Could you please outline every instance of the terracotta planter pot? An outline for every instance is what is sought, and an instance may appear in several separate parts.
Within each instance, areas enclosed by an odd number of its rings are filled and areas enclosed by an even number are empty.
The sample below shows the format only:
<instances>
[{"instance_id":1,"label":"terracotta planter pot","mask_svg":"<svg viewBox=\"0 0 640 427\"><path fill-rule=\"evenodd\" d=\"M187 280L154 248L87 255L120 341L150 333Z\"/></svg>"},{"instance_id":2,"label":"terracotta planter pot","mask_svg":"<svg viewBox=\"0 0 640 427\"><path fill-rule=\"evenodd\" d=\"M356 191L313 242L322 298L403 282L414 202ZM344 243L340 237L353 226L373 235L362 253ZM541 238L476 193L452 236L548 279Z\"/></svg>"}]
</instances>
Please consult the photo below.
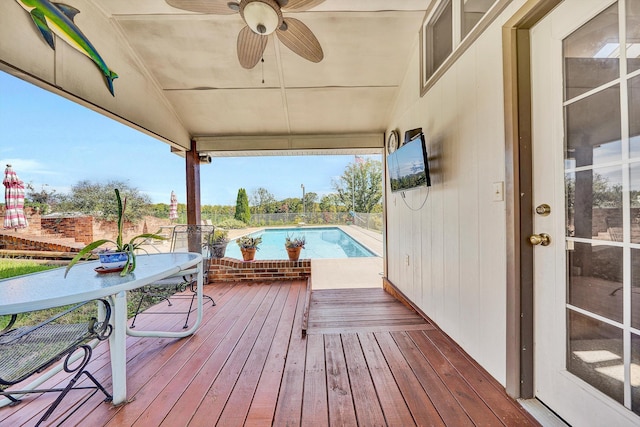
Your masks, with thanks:
<instances>
[{"instance_id":1,"label":"terracotta planter pot","mask_svg":"<svg viewBox=\"0 0 640 427\"><path fill-rule=\"evenodd\" d=\"M241 248L241 251L243 256L243 260L246 261L250 261L254 260L256 251L256 248Z\"/></svg>"},{"instance_id":2,"label":"terracotta planter pot","mask_svg":"<svg viewBox=\"0 0 640 427\"><path fill-rule=\"evenodd\" d=\"M289 260L296 261L299 259L300 253L302 249L302 247L294 247L292 248L286 248L288 254Z\"/></svg>"}]
</instances>

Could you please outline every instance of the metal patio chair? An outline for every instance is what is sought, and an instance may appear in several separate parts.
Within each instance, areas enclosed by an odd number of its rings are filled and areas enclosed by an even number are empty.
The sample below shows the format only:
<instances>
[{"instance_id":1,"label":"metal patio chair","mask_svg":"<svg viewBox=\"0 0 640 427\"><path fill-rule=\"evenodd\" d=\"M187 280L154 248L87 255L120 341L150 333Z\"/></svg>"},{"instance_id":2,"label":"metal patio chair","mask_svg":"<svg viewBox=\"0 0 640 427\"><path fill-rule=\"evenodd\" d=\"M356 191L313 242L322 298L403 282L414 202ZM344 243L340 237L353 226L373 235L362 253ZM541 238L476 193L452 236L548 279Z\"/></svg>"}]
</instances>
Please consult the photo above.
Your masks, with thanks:
<instances>
[{"instance_id":1,"label":"metal patio chair","mask_svg":"<svg viewBox=\"0 0 640 427\"><path fill-rule=\"evenodd\" d=\"M17 405L23 395L33 393L56 392L60 393L37 423L36 426L47 420L64 398L71 390L86 389L94 390L72 411L66 416L62 423L94 395L100 390L106 397L104 401L111 401L112 397L93 375L85 369L92 355L92 347L87 343L95 338L100 341L107 340L113 328L109 323L111 315L111 307L107 301L102 299L97 301L104 308L98 311L104 316L101 320L86 314L78 321L79 309L92 301L76 305L36 325L24 326L12 329L17 318L16 314L12 315L7 326L0 331L0 396L4 396L11 401L10 406ZM61 388L37 389L9 389L35 374L42 372L63 358L63 369L68 373L75 373L66 386ZM92 382L88 385L77 384L83 374ZM77 350L82 350L79 361L74 362L72 357Z\"/></svg>"},{"instance_id":2,"label":"metal patio chair","mask_svg":"<svg viewBox=\"0 0 640 427\"><path fill-rule=\"evenodd\" d=\"M138 314L186 314L184 329L188 328L189 315L196 309L193 307L197 294L196 290L197 280L196 274L171 277L143 287L131 292L140 296L130 328L134 328ZM208 272L210 256L208 246L203 245L216 228L212 225L176 225L172 232L170 252L194 252L201 253L204 259L203 263L205 283ZM174 310L168 311L141 311L142 303L153 298L165 300L168 306L173 306L171 299L177 299L186 298L190 300L188 311L178 311ZM215 301L209 296L203 294L204 304L208 301L215 307ZM189 291L185 296L184 291Z\"/></svg>"}]
</instances>

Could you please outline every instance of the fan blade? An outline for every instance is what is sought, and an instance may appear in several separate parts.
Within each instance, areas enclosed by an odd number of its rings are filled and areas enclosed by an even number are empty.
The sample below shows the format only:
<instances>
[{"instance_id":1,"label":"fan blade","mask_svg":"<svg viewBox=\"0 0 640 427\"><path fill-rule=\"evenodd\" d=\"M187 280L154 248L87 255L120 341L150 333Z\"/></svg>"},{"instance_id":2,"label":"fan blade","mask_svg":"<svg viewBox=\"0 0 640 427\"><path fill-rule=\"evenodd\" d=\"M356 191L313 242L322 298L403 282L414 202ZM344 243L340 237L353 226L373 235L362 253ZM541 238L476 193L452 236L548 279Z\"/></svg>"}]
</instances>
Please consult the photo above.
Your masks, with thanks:
<instances>
[{"instance_id":1,"label":"fan blade","mask_svg":"<svg viewBox=\"0 0 640 427\"><path fill-rule=\"evenodd\" d=\"M298 20L293 18L284 18L287 28L286 30L278 29L276 31L278 37L281 42L296 54L314 63L320 62L323 58L323 51L319 42L313 33L305 24Z\"/></svg>"},{"instance_id":2,"label":"fan blade","mask_svg":"<svg viewBox=\"0 0 640 427\"><path fill-rule=\"evenodd\" d=\"M236 13L238 12L229 8L227 4L230 0L164 0L171 6L179 9L207 14L216 14L223 15Z\"/></svg>"},{"instance_id":3,"label":"fan blade","mask_svg":"<svg viewBox=\"0 0 640 427\"><path fill-rule=\"evenodd\" d=\"M288 0L286 5L282 6L282 10L286 12L287 11L294 11L292 10L299 11L308 10L324 2L324 0Z\"/></svg>"},{"instance_id":4,"label":"fan blade","mask_svg":"<svg viewBox=\"0 0 640 427\"><path fill-rule=\"evenodd\" d=\"M239 61L242 67L249 69L254 67L262 57L269 37L254 33L248 26L245 26L238 35L237 44L237 52Z\"/></svg>"}]
</instances>

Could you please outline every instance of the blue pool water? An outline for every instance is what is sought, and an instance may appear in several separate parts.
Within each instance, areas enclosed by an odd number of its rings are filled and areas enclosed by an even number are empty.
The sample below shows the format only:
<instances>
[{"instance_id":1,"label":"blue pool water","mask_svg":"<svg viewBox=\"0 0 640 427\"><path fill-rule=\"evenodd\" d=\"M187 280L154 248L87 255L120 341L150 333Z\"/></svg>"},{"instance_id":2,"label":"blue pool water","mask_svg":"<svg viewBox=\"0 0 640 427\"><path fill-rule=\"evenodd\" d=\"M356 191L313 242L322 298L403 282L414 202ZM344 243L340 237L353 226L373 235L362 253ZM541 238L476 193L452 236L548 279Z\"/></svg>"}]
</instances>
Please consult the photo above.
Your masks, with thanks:
<instances>
[{"instance_id":1,"label":"blue pool water","mask_svg":"<svg viewBox=\"0 0 640 427\"><path fill-rule=\"evenodd\" d=\"M248 235L253 237L262 236L262 242L255 256L255 260L287 260L288 256L284 244L287 234L291 237L306 237L305 248L301 251L300 259L315 259L365 257L374 257L374 254L337 227L306 228L267 229ZM224 256L242 259L241 251L235 241L231 239Z\"/></svg>"}]
</instances>

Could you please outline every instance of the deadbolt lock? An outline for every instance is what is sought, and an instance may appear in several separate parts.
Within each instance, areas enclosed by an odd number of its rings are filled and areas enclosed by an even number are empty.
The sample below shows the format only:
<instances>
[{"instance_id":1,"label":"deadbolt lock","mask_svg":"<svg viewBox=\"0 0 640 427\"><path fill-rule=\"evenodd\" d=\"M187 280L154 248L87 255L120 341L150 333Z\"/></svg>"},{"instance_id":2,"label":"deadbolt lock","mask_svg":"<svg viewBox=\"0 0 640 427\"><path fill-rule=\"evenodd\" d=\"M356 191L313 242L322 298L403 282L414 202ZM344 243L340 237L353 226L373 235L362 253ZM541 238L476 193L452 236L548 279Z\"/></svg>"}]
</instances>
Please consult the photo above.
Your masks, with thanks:
<instances>
[{"instance_id":1,"label":"deadbolt lock","mask_svg":"<svg viewBox=\"0 0 640 427\"><path fill-rule=\"evenodd\" d=\"M532 245L539 245L546 246L550 245L551 241L551 236L546 233L541 233L539 234L533 234L529 236L529 240Z\"/></svg>"},{"instance_id":2,"label":"deadbolt lock","mask_svg":"<svg viewBox=\"0 0 640 427\"><path fill-rule=\"evenodd\" d=\"M544 216L548 216L551 212L551 207L547 204L542 204L538 206L537 206L535 210L538 215Z\"/></svg>"}]
</instances>

